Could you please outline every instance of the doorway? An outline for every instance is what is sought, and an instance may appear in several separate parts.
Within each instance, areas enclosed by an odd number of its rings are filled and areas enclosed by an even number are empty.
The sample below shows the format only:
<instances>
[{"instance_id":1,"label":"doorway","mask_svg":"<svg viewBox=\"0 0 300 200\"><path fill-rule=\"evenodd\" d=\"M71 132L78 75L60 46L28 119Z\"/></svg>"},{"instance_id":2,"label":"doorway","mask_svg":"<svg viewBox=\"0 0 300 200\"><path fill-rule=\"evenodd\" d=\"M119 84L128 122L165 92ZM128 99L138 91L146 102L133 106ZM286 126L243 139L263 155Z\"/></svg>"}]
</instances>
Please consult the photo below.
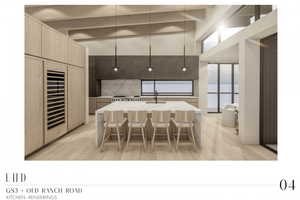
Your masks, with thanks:
<instances>
[{"instance_id":1,"label":"doorway","mask_svg":"<svg viewBox=\"0 0 300 200\"><path fill-rule=\"evenodd\" d=\"M277 153L277 34L275 34L262 39L261 42L262 44L260 50L260 110L260 144L272 151Z\"/></svg>"}]
</instances>

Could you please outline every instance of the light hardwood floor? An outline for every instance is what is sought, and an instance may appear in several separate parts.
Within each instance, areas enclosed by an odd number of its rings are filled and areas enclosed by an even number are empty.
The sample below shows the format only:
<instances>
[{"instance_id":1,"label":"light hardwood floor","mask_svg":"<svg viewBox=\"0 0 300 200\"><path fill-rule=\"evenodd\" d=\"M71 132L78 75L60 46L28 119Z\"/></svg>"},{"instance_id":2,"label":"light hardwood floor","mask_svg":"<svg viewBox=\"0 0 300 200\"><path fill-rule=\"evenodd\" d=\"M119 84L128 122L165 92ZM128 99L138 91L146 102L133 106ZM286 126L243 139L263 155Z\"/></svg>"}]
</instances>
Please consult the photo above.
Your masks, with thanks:
<instances>
[{"instance_id":1,"label":"light hardwood floor","mask_svg":"<svg viewBox=\"0 0 300 200\"><path fill-rule=\"evenodd\" d=\"M26 160L277 160L277 155L270 151L259 145L242 145L233 128L226 128L221 126L221 116L218 114L208 114L203 117L202 134L201 138L202 142L202 146L199 150L195 151L192 145L187 143L180 145L177 151L171 150L165 141L158 142L153 151L151 152L149 142L147 146L147 151L144 151L142 141L131 142L129 146L121 151L117 151L117 142L109 142L105 144L102 152L95 146L95 117L91 116L88 124L81 126L57 141L51 144L30 156Z\"/></svg>"}]
</instances>

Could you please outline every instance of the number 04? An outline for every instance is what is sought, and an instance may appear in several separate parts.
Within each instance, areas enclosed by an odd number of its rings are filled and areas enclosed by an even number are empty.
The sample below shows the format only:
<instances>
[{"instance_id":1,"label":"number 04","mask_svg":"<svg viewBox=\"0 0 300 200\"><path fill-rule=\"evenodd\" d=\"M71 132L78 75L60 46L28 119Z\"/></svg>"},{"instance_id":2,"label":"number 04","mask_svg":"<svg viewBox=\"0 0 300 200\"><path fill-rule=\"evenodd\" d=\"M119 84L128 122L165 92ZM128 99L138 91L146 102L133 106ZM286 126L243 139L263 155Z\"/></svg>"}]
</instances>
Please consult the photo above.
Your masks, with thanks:
<instances>
[{"instance_id":1,"label":"number 04","mask_svg":"<svg viewBox=\"0 0 300 200\"><path fill-rule=\"evenodd\" d=\"M288 189L294 190L295 188L295 182L293 179L289 184L287 180L283 179L280 181L280 188L283 192L284 191Z\"/></svg>"}]
</instances>

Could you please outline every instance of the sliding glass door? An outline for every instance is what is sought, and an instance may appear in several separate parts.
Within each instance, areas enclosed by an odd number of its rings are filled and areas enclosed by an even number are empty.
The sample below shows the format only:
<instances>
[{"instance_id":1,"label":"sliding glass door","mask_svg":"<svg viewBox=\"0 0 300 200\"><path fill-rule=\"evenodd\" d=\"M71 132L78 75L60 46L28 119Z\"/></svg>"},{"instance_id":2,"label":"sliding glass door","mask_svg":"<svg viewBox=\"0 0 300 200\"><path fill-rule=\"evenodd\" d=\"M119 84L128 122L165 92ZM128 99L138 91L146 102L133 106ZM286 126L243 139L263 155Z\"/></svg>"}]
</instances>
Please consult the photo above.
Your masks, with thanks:
<instances>
[{"instance_id":1,"label":"sliding glass door","mask_svg":"<svg viewBox=\"0 0 300 200\"><path fill-rule=\"evenodd\" d=\"M226 105L234 103L238 103L238 95L239 91L238 80L238 74L239 70L238 68L238 64L209 64L208 67L208 112L221 112L221 108Z\"/></svg>"}]
</instances>

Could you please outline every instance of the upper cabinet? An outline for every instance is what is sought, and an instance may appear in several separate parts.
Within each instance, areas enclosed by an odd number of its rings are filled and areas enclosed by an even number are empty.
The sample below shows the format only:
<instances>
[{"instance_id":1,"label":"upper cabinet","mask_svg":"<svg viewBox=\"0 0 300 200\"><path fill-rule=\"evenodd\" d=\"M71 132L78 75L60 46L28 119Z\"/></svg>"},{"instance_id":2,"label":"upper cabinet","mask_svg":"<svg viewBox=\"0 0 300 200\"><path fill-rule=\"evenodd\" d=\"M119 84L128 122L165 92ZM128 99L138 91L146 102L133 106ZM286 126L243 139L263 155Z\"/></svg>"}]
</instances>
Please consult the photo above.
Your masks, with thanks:
<instances>
[{"instance_id":1,"label":"upper cabinet","mask_svg":"<svg viewBox=\"0 0 300 200\"><path fill-rule=\"evenodd\" d=\"M46 25L42 25L42 33L43 41L42 45L43 47L42 51L42 55L45 59L46 58L62 62L67 63L68 51L68 37L65 35L57 31Z\"/></svg>"},{"instance_id":2,"label":"upper cabinet","mask_svg":"<svg viewBox=\"0 0 300 200\"><path fill-rule=\"evenodd\" d=\"M28 54L40 57L42 56L42 23L35 19L27 15L25 15L25 53Z\"/></svg>"},{"instance_id":3,"label":"upper cabinet","mask_svg":"<svg viewBox=\"0 0 300 200\"><path fill-rule=\"evenodd\" d=\"M69 39L68 46L68 63L72 65L84 67L85 65L85 48L82 46L78 44L71 39Z\"/></svg>"},{"instance_id":4,"label":"upper cabinet","mask_svg":"<svg viewBox=\"0 0 300 200\"><path fill-rule=\"evenodd\" d=\"M75 66L84 67L86 60L86 52L85 48L77 43L71 39L66 35L60 32L41 22L33 17L29 15L25 14L25 54L34 56L41 57L51 60L70 64Z\"/></svg>"}]
</instances>

